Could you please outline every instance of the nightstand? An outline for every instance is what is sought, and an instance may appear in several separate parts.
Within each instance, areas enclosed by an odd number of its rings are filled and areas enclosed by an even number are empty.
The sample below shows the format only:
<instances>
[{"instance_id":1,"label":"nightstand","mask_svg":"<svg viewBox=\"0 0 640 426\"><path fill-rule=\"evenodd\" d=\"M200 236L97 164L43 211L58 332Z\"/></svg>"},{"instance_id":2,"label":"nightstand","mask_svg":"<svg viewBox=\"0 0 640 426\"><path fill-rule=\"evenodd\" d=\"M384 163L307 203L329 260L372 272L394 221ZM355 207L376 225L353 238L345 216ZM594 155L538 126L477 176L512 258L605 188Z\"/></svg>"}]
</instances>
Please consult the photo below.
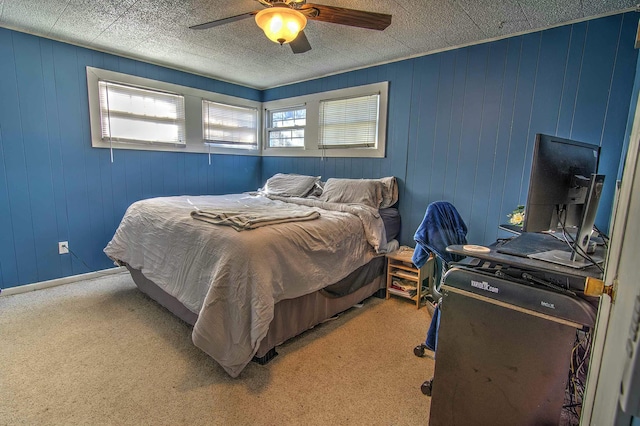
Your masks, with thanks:
<instances>
[{"instance_id":1,"label":"nightstand","mask_svg":"<svg viewBox=\"0 0 640 426\"><path fill-rule=\"evenodd\" d=\"M433 282L434 270L434 258L432 254L427 261L421 268L417 268L412 261L412 256L415 249L405 246L401 246L397 251L387 254L387 272L386 295L387 300L392 295L398 296L412 300L416 303L417 309L420 309L422 300L428 293L423 293L422 288L422 283L427 279L426 287L429 288ZM394 280L398 282L400 286L394 285Z\"/></svg>"}]
</instances>

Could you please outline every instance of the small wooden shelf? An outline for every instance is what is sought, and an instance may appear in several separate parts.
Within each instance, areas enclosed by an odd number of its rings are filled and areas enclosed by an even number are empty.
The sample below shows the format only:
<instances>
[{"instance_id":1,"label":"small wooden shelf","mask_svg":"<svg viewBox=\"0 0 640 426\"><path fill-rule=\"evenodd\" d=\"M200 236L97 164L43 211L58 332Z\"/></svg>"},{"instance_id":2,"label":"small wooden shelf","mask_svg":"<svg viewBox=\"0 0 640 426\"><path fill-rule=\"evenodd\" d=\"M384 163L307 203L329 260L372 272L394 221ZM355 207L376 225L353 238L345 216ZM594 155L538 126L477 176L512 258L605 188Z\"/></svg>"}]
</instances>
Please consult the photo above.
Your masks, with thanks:
<instances>
[{"instance_id":1,"label":"small wooden shelf","mask_svg":"<svg viewBox=\"0 0 640 426\"><path fill-rule=\"evenodd\" d=\"M432 285L434 259L432 254L422 268L417 268L412 262L412 257L414 249L410 247L402 246L397 251L387 254L387 272L386 295L387 300L392 295L401 297L412 300L416 303L417 309L421 308L422 300L426 294L422 294L422 285L425 280L429 281L425 284L428 286ZM392 288L393 277L401 278L416 284L416 294L412 296L409 292L393 287Z\"/></svg>"},{"instance_id":2,"label":"small wooden shelf","mask_svg":"<svg viewBox=\"0 0 640 426\"><path fill-rule=\"evenodd\" d=\"M417 281L419 277L419 273L413 273L407 272L400 270L396 270L391 273L392 276L395 276L413 281L413 280Z\"/></svg>"},{"instance_id":3,"label":"small wooden shelf","mask_svg":"<svg viewBox=\"0 0 640 426\"><path fill-rule=\"evenodd\" d=\"M392 287L388 288L388 294L399 296L405 298L414 300L417 299L417 295L411 296L411 294L405 291Z\"/></svg>"}]
</instances>

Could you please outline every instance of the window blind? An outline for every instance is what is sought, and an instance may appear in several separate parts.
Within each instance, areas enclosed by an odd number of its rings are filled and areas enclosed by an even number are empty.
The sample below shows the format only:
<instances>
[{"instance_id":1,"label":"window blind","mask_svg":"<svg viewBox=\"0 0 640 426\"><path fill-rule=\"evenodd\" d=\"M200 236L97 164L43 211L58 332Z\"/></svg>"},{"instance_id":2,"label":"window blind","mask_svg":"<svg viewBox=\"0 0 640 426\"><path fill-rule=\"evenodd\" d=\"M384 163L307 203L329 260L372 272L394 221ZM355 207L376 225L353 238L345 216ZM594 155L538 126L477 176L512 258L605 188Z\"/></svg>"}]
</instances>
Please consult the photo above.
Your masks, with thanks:
<instances>
[{"instance_id":1,"label":"window blind","mask_svg":"<svg viewBox=\"0 0 640 426\"><path fill-rule=\"evenodd\" d=\"M319 146L323 148L375 147L378 139L379 93L365 96L350 98L320 101Z\"/></svg>"},{"instance_id":2,"label":"window blind","mask_svg":"<svg viewBox=\"0 0 640 426\"><path fill-rule=\"evenodd\" d=\"M258 109L254 108L240 107L202 100L203 122L203 135L205 142L221 145L230 145L236 147L253 148L257 148L258 140Z\"/></svg>"},{"instance_id":3,"label":"window blind","mask_svg":"<svg viewBox=\"0 0 640 426\"><path fill-rule=\"evenodd\" d=\"M99 91L102 139L121 142L131 142L185 144L185 109L183 96L165 92L152 90L104 81L99 81Z\"/></svg>"}]
</instances>

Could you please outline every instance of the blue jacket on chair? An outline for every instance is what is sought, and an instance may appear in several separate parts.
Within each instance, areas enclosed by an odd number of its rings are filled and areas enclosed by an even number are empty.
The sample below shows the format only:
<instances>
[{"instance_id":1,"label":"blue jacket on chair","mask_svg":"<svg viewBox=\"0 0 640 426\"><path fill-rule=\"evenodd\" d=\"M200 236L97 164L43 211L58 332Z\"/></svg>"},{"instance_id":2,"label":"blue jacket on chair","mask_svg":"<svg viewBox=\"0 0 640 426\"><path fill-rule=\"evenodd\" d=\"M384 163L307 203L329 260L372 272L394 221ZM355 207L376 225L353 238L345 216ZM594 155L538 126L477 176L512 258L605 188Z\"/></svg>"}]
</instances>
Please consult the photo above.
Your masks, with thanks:
<instances>
[{"instance_id":1,"label":"blue jacket on chair","mask_svg":"<svg viewBox=\"0 0 640 426\"><path fill-rule=\"evenodd\" d=\"M467 243L466 237L467 231L466 225L454 206L450 203L445 201L438 201L429 204L422 222L415 233L414 238L417 244L412 257L413 263L418 267L422 267L429 257L430 253L433 253L447 263L461 260L462 257L446 252L446 247L450 245L463 244Z\"/></svg>"},{"instance_id":2,"label":"blue jacket on chair","mask_svg":"<svg viewBox=\"0 0 640 426\"><path fill-rule=\"evenodd\" d=\"M450 263L460 260L464 257L446 252L446 246L466 244L467 226L453 205L445 201L439 201L429 204L422 222L414 235L416 246L411 261L418 267L423 267L432 252L436 256L435 282L435 286L439 285L442 276ZM435 351L437 346L437 339L440 320L440 305L438 304L432 318L425 342L425 346L429 349Z\"/></svg>"}]
</instances>

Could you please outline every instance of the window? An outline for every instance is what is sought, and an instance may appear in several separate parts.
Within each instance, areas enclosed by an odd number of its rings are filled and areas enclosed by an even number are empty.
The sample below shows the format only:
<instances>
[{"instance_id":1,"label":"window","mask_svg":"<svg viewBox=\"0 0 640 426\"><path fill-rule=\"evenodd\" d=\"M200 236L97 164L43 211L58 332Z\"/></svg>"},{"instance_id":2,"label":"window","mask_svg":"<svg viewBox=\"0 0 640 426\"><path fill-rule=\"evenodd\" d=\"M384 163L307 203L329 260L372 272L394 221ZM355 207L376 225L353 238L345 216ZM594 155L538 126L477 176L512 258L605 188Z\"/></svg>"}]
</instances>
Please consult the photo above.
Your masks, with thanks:
<instances>
[{"instance_id":1,"label":"window","mask_svg":"<svg viewBox=\"0 0 640 426\"><path fill-rule=\"evenodd\" d=\"M165 151L193 153L306 157L347 157L380 158L385 157L388 98L388 81L263 102L258 101L263 94L257 89L247 93L256 100L211 92L199 89L92 67L86 68L92 146L96 148Z\"/></svg>"},{"instance_id":2,"label":"window","mask_svg":"<svg viewBox=\"0 0 640 426\"><path fill-rule=\"evenodd\" d=\"M99 81L100 115L102 140L135 143L156 143L185 144L185 114L184 97L180 95L147 89L105 81Z\"/></svg>"},{"instance_id":3,"label":"window","mask_svg":"<svg viewBox=\"0 0 640 426\"><path fill-rule=\"evenodd\" d=\"M388 96L388 81L371 84L264 102L266 127L263 134L265 142L262 154L267 156L316 157L347 157L380 158L385 157Z\"/></svg>"},{"instance_id":4,"label":"window","mask_svg":"<svg viewBox=\"0 0 640 426\"><path fill-rule=\"evenodd\" d=\"M267 130L268 140L268 147L272 148L291 147L300 147L304 148L304 142L306 119L306 108L295 107L286 109L271 111L268 112L268 126Z\"/></svg>"},{"instance_id":5,"label":"window","mask_svg":"<svg viewBox=\"0 0 640 426\"><path fill-rule=\"evenodd\" d=\"M194 153L246 155L260 155L259 142L262 119L261 115L262 105L260 101L238 97L92 67L86 67L87 84L92 147L99 148ZM208 109L209 118L218 117L205 125L204 113ZM261 92L254 90L252 95L258 100ZM205 108L204 99L208 102Z\"/></svg>"},{"instance_id":6,"label":"window","mask_svg":"<svg viewBox=\"0 0 640 426\"><path fill-rule=\"evenodd\" d=\"M203 100L202 105L203 137L206 143L229 147L257 149L258 143L258 108L252 108L240 107Z\"/></svg>"},{"instance_id":7,"label":"window","mask_svg":"<svg viewBox=\"0 0 640 426\"><path fill-rule=\"evenodd\" d=\"M379 105L379 94L343 99L320 101L320 116L319 120L320 130L319 146L323 148L343 148L366 147L375 147L377 143L377 136Z\"/></svg>"}]
</instances>

